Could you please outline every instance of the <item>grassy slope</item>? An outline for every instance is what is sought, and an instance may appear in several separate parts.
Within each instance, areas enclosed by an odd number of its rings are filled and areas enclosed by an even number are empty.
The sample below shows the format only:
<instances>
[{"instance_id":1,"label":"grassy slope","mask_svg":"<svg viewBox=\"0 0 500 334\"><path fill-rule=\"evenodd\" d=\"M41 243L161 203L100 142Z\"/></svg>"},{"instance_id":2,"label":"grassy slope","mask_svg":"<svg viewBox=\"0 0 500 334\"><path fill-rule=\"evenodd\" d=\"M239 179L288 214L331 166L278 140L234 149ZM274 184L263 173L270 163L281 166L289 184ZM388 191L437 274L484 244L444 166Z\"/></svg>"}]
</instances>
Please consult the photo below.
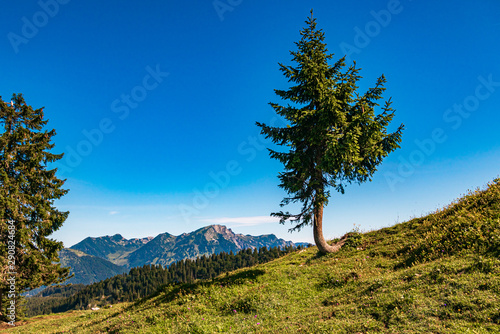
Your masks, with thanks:
<instances>
[{"instance_id":1,"label":"grassy slope","mask_svg":"<svg viewBox=\"0 0 500 334\"><path fill-rule=\"evenodd\" d=\"M81 311L29 319L26 324L10 329L9 333L293 333L500 333L500 181L496 180L484 191L473 192L446 208L430 215L390 227L351 238L351 245L334 254L319 257L315 247L288 255L269 263L233 272L209 282L165 287L158 295L136 303L116 305L112 308L95 312Z\"/></svg>"}]
</instances>

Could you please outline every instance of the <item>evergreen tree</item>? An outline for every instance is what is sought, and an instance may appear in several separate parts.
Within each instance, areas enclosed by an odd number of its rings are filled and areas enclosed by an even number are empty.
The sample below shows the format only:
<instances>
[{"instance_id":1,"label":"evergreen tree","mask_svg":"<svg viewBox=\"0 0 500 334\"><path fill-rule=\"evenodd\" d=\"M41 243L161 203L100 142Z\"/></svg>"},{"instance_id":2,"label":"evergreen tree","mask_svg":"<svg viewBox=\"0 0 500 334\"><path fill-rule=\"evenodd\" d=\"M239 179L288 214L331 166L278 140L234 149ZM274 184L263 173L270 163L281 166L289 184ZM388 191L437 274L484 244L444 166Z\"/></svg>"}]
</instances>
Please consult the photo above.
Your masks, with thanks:
<instances>
[{"instance_id":1,"label":"evergreen tree","mask_svg":"<svg viewBox=\"0 0 500 334\"><path fill-rule=\"evenodd\" d=\"M69 275L69 268L61 268L57 252L63 248L63 244L47 237L62 226L69 213L58 211L54 205L54 200L61 198L68 190L62 189L64 181L57 178L55 169L48 169L48 164L61 159L63 154L53 154L49 151L55 146L50 142L56 130L43 130L48 120L44 120L43 108L35 110L26 104L22 94L14 94L11 103L6 103L0 98L0 245L0 311L5 321L7 307L12 300L10 285L15 280L15 290L16 305L20 300L20 294L24 291L64 281ZM20 310L16 308L16 315L20 315Z\"/></svg>"},{"instance_id":2,"label":"evergreen tree","mask_svg":"<svg viewBox=\"0 0 500 334\"><path fill-rule=\"evenodd\" d=\"M286 127L275 127L256 122L261 128L261 133L272 139L273 143L287 147L290 151L280 152L270 149L270 156L283 164L285 171L279 174L280 186L290 196L284 198L280 205L284 206L291 203L302 203L302 210L297 214L280 211L272 215L280 218L280 224L290 220L295 225L290 231L299 230L307 225L313 225L313 234L320 253L334 252L340 248L344 240L333 246L326 243L322 231L323 209L328 203L331 188L343 193L346 185L354 182L361 183L369 180L384 157L400 146L403 124L393 133L387 133L387 127L394 117L390 99L386 101L380 114L376 115L374 110L382 96L386 80L384 76L379 77L375 85L362 95L357 92L357 82L361 77L355 62L345 70L345 56L330 66L333 55L328 53L324 39L324 32L317 28L311 10L311 16L306 22L306 26L301 32L301 39L296 44L298 51L290 51L296 66L287 66L280 64L280 69L289 81L295 84L287 90L275 90L276 95L290 103L286 106L270 103L275 112L284 118L288 124Z\"/></svg>"}]
</instances>

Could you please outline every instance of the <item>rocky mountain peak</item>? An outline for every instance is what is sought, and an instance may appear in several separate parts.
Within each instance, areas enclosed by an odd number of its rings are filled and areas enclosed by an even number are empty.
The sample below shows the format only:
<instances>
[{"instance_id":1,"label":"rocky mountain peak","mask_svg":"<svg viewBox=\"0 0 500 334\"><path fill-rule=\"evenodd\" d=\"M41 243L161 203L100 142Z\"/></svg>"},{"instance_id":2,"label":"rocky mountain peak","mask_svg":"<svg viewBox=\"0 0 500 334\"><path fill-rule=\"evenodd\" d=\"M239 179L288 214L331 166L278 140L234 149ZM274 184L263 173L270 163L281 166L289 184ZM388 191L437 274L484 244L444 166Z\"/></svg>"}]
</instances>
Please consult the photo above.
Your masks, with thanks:
<instances>
[{"instance_id":1,"label":"rocky mountain peak","mask_svg":"<svg viewBox=\"0 0 500 334\"><path fill-rule=\"evenodd\" d=\"M230 229L222 225L210 225L189 233L184 233L178 236L172 235L165 232L154 237L138 238L128 240L119 234L97 238L88 238L70 248L110 261L116 265L125 266L130 268L147 264L157 264L168 266L173 262L187 258L195 258L199 256L223 252L235 252L247 248L276 247L274 246L285 247L294 243L280 239L273 235L252 236L250 235L236 234Z\"/></svg>"},{"instance_id":2,"label":"rocky mountain peak","mask_svg":"<svg viewBox=\"0 0 500 334\"><path fill-rule=\"evenodd\" d=\"M138 241L142 243L142 244L146 244L150 241L154 239L154 237L153 236L149 236L147 237L135 239L131 239L131 241Z\"/></svg>"},{"instance_id":3,"label":"rocky mountain peak","mask_svg":"<svg viewBox=\"0 0 500 334\"><path fill-rule=\"evenodd\" d=\"M224 226L220 225L211 225L201 229L206 240L209 241L216 240L220 238L221 237L227 240L234 240L236 236L231 230Z\"/></svg>"}]
</instances>

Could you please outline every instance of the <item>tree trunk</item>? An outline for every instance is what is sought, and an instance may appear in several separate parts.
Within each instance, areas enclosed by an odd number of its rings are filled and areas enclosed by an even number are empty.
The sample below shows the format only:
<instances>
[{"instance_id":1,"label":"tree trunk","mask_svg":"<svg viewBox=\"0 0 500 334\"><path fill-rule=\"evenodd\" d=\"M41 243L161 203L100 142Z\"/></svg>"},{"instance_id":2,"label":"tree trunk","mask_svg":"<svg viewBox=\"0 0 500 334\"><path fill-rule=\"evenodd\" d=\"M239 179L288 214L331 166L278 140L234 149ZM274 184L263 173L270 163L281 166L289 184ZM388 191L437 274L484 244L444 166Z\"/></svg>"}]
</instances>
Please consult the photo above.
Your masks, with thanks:
<instances>
[{"instance_id":1,"label":"tree trunk","mask_svg":"<svg viewBox=\"0 0 500 334\"><path fill-rule=\"evenodd\" d=\"M322 229L323 211L323 203L319 207L314 210L313 232L315 243L318 248L319 252L324 254L329 253L337 252L341 248L345 241L345 238L343 238L335 244L329 245L324 238Z\"/></svg>"}]
</instances>

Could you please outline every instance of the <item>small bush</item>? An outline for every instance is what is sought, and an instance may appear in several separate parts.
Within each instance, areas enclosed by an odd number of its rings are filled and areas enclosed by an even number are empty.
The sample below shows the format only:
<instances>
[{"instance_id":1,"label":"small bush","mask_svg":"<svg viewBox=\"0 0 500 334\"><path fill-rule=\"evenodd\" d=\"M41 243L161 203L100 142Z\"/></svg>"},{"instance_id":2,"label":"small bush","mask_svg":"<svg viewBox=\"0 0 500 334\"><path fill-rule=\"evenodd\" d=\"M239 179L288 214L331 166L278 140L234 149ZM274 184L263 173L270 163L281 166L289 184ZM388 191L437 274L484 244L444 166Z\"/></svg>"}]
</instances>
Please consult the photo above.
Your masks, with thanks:
<instances>
[{"instance_id":1,"label":"small bush","mask_svg":"<svg viewBox=\"0 0 500 334\"><path fill-rule=\"evenodd\" d=\"M345 235L346 239L345 243L342 247L342 249L355 249L363 245L363 235L358 227L355 225L354 229L350 232L349 232Z\"/></svg>"}]
</instances>

